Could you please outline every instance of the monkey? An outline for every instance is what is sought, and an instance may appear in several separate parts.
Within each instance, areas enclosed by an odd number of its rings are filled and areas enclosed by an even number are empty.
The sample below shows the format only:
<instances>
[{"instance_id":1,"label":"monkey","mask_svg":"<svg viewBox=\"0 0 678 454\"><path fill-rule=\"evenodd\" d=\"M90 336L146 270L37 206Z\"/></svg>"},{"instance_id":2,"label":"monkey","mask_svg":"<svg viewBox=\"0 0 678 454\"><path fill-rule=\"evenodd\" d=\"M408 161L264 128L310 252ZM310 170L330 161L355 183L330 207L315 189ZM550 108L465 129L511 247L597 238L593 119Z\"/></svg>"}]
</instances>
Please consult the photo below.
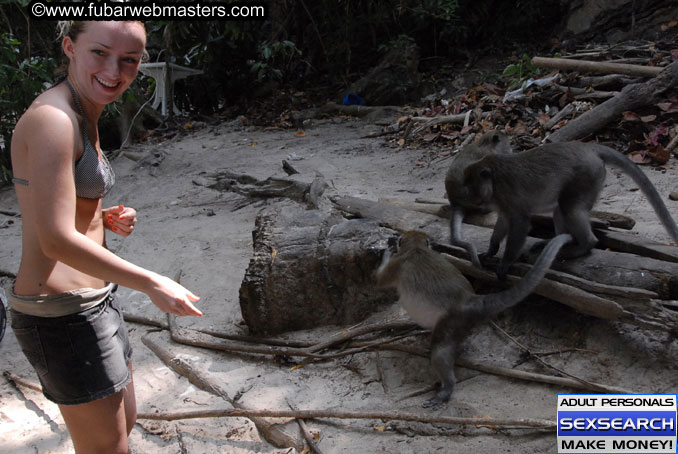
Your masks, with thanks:
<instances>
[{"instance_id":1,"label":"monkey","mask_svg":"<svg viewBox=\"0 0 678 454\"><path fill-rule=\"evenodd\" d=\"M521 301L532 292L547 272L561 247L573 238L568 234L558 235L546 245L532 268L516 285L499 293L484 295L476 295L470 283L456 267L439 254L430 249L427 235L417 231L408 231L400 237L396 253L392 254L390 249L386 249L376 273L377 285L381 287L395 287L399 295L399 302L413 320L423 328L432 330L431 343L431 365L441 381L439 392L422 406L437 409L449 400L455 385L454 365L459 344L475 324L491 317Z\"/></svg>"},{"instance_id":2,"label":"monkey","mask_svg":"<svg viewBox=\"0 0 678 454\"><path fill-rule=\"evenodd\" d=\"M597 242L590 224L590 212L603 187L606 173L605 163L618 167L630 176L643 192L673 240L678 242L678 228L657 191L645 174L622 154L608 147L595 143L563 142L543 145L518 154L508 155L489 155L467 167L464 173L464 183L470 197L469 203L493 206L499 213L486 256L492 256L497 253L502 240L506 237L505 250L497 271L499 278L504 277L509 267L519 256L530 228L530 215L552 211L556 233L570 233L576 241L561 251L562 258L575 258L588 254Z\"/></svg>"},{"instance_id":3,"label":"monkey","mask_svg":"<svg viewBox=\"0 0 678 454\"><path fill-rule=\"evenodd\" d=\"M476 248L472 243L464 241L461 236L461 225L467 209L471 209L486 213L492 211L486 206L474 206L469 203L468 189L463 185L464 171L469 165L490 154L500 154L505 155L513 153L508 136L498 131L492 131L485 134L477 141L463 147L453 158L445 177L445 186L448 199L451 206L450 231L450 244L461 247L466 250L473 264L478 268L482 268Z\"/></svg>"}]
</instances>

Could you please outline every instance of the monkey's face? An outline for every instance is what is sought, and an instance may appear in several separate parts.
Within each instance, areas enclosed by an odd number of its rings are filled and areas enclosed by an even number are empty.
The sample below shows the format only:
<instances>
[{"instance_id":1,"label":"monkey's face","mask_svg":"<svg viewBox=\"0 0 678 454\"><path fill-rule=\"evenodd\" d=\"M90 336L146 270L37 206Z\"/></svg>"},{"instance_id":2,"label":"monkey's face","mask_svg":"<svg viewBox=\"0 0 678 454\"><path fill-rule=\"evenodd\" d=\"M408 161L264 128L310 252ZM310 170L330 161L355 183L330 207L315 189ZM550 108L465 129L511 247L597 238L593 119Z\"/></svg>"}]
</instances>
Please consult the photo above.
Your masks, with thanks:
<instances>
[{"instance_id":1,"label":"monkey's face","mask_svg":"<svg viewBox=\"0 0 678 454\"><path fill-rule=\"evenodd\" d=\"M469 201L476 206L485 206L491 204L493 197L493 187L492 172L491 168L474 165L468 168L465 173L464 181L464 185L469 195Z\"/></svg>"},{"instance_id":2,"label":"monkey's face","mask_svg":"<svg viewBox=\"0 0 678 454\"><path fill-rule=\"evenodd\" d=\"M398 242L398 251L405 251L412 250L418 248L429 248L430 242L428 237L425 233L417 231L406 231L400 238Z\"/></svg>"}]
</instances>

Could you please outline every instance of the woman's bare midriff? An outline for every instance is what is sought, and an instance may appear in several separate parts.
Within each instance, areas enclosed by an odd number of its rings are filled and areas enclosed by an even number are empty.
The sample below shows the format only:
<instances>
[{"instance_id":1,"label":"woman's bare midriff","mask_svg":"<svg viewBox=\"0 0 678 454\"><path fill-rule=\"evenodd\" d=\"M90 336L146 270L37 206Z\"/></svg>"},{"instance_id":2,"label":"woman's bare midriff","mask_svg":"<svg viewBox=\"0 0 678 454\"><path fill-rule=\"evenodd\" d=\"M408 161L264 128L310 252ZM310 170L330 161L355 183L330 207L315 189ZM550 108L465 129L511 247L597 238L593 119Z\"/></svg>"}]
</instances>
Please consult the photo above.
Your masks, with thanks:
<instances>
[{"instance_id":1,"label":"woman's bare midriff","mask_svg":"<svg viewBox=\"0 0 678 454\"><path fill-rule=\"evenodd\" d=\"M102 280L91 276L46 256L41 249L34 226L39 220L31 219L30 210L23 210L21 192L26 188L18 188L17 194L22 212L22 259L14 287L14 292L18 295L27 296L60 293L81 288L102 288L107 284ZM77 231L99 244L104 245L104 229L101 200L78 198L76 204L76 219L75 226Z\"/></svg>"}]
</instances>

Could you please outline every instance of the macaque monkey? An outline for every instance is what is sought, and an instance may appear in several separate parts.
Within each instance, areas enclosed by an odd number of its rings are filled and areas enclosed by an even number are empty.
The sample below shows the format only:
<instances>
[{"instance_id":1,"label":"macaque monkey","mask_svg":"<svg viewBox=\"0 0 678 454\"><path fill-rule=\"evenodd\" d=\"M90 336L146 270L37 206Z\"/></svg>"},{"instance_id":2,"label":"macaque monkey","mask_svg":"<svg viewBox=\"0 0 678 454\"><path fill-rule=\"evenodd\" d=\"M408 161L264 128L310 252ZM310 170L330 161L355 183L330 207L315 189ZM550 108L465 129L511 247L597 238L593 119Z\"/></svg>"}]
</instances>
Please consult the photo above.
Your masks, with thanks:
<instances>
[{"instance_id":1,"label":"macaque monkey","mask_svg":"<svg viewBox=\"0 0 678 454\"><path fill-rule=\"evenodd\" d=\"M467 252L473 264L478 268L482 268L475 246L471 243L461 240L461 225L467 209L472 209L483 212L492 211L488 206L474 206L469 203L470 198L467 189L464 185L464 172L468 166L488 155L493 154L507 155L512 153L509 138L499 131L492 131L485 134L476 142L466 145L453 157L445 178L445 187L451 207L450 229L451 235L450 244L464 248Z\"/></svg>"},{"instance_id":2,"label":"macaque monkey","mask_svg":"<svg viewBox=\"0 0 678 454\"><path fill-rule=\"evenodd\" d=\"M415 322L422 327L432 330L431 347L431 363L442 383L436 396L424 403L424 407L438 408L450 399L455 384L454 365L459 344L466 336L474 324L487 319L519 302L529 295L543 278L561 247L573 238L568 234L560 235L552 239L545 247L531 270L514 286L499 293L484 295L476 295L470 283L456 267L439 254L429 248L427 236L423 232L409 231L400 236L397 252L392 255L390 249L386 250L377 272L377 282L380 287L396 287L399 294L399 302Z\"/></svg>"},{"instance_id":3,"label":"macaque monkey","mask_svg":"<svg viewBox=\"0 0 678 454\"><path fill-rule=\"evenodd\" d=\"M608 147L596 143L566 142L548 144L514 155L490 155L467 167L464 173L464 181L470 196L468 203L493 206L499 214L486 256L496 255L502 240L506 237L505 251L497 271L500 278L505 275L509 267L519 256L530 228L530 215L552 211L556 233L570 233L576 241L562 251L563 257L572 258L588 254L597 242L590 225L590 212L603 187L606 173L605 164L611 164L620 168L631 177L644 193L673 240L678 242L678 228L657 191L645 174L622 154Z\"/></svg>"}]
</instances>

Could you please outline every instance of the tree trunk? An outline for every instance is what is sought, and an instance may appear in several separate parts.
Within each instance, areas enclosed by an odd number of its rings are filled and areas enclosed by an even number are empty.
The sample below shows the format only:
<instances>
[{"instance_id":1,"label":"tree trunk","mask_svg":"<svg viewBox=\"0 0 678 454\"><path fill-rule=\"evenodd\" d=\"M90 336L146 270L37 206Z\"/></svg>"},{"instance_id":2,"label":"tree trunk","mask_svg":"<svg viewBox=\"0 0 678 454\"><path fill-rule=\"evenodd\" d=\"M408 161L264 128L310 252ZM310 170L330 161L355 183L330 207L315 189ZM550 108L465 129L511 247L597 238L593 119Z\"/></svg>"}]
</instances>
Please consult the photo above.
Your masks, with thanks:
<instances>
[{"instance_id":1,"label":"tree trunk","mask_svg":"<svg viewBox=\"0 0 678 454\"><path fill-rule=\"evenodd\" d=\"M334 211L307 210L299 204L283 200L263 210L257 217L253 234L254 252L240 289L240 301L243 318L254 334L274 334L332 324L351 325L361 321L373 312L396 300L394 293L376 289L374 273L379 264L381 252L394 232L380 227L377 222L366 220L347 220Z\"/></svg>"}]
</instances>

